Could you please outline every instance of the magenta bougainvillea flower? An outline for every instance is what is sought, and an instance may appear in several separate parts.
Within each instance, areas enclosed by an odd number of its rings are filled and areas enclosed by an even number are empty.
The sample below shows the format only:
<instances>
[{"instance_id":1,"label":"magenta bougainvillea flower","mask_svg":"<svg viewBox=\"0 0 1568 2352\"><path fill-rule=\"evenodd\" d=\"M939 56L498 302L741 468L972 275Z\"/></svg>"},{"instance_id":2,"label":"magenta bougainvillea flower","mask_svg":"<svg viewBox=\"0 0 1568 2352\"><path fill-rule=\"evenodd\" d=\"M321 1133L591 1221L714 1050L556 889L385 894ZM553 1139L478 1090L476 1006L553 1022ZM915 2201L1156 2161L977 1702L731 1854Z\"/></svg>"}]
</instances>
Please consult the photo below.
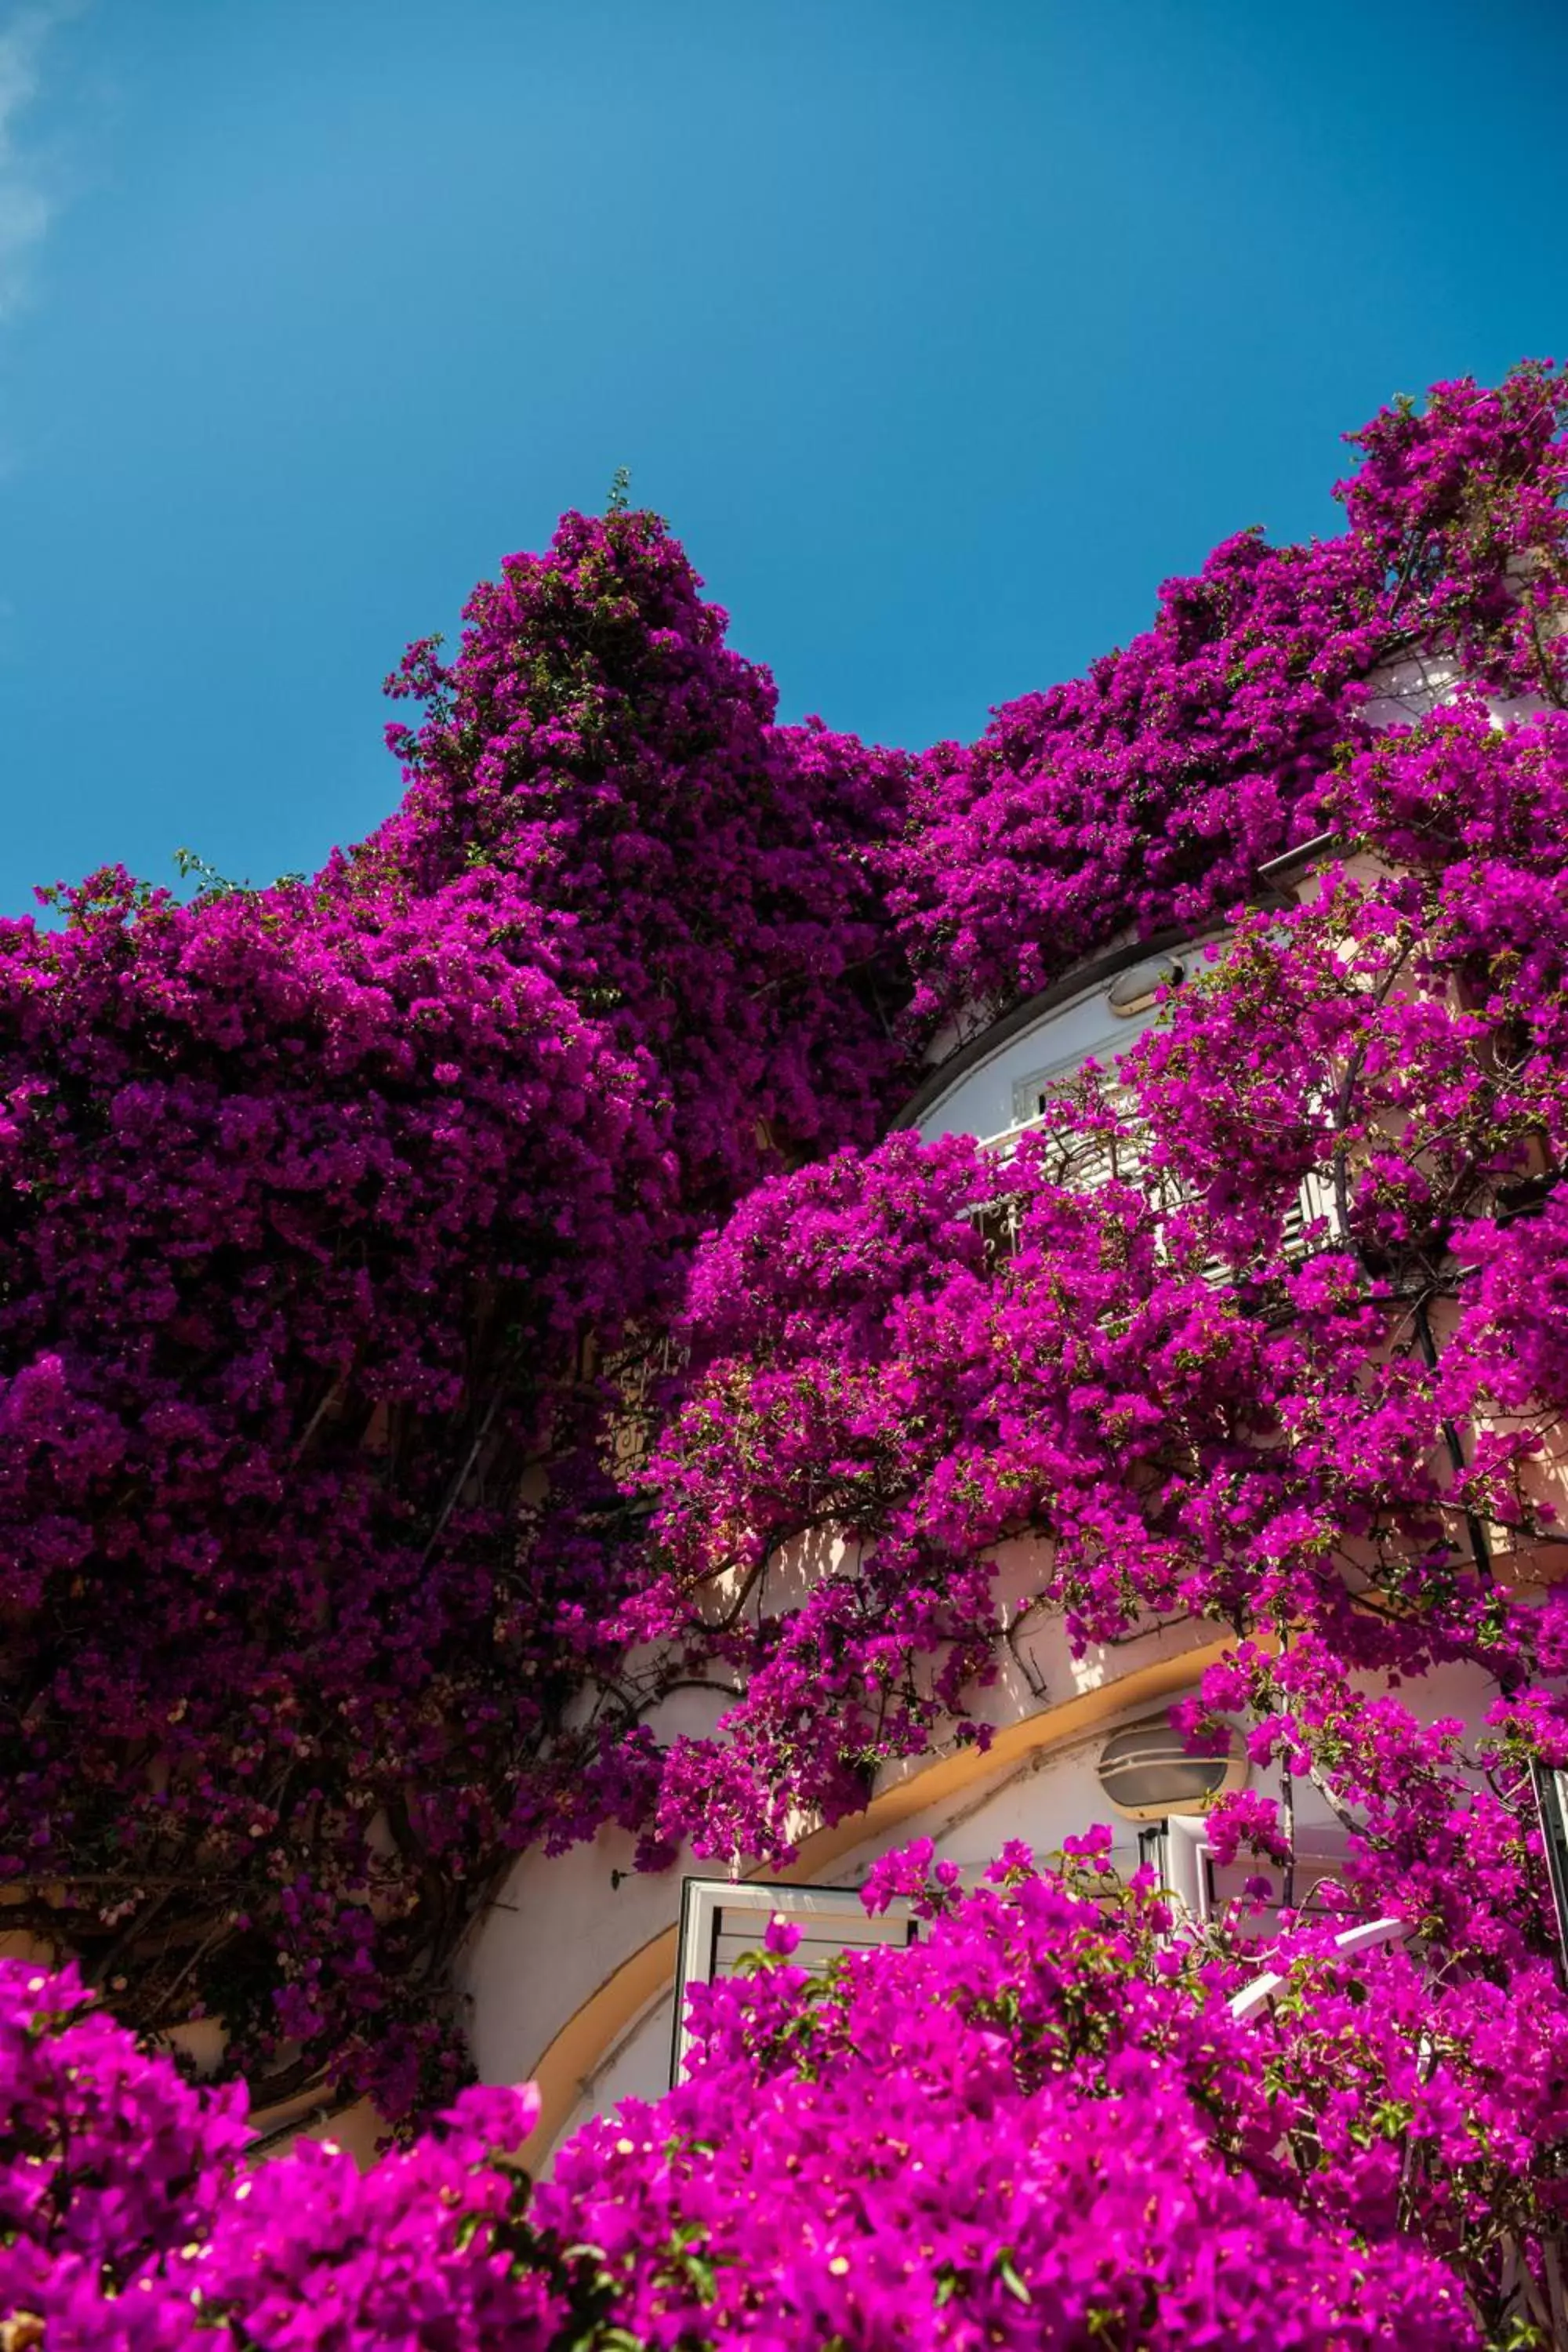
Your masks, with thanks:
<instances>
[{"instance_id":1,"label":"magenta bougainvillea flower","mask_svg":"<svg viewBox=\"0 0 1568 2352\"><path fill-rule=\"evenodd\" d=\"M166 2060L145 2058L74 1979L0 1963L0 2301L15 2344L62 2347L288 2346L304 2352L454 2345L471 2352L745 2344L1069 2347L1214 2345L1463 2352L1504 2338L1520 2249L1555 2225L1540 2171L1562 2148L1568 2023L1540 1964L1521 1969L1508 1998L1482 1981L1445 1985L1395 1949L1348 1961L1304 1929L1284 1957L1289 1992L1256 2021L1230 2013L1234 1969L1169 1942L1169 1916L1147 1884L1114 1891L1099 1843L1087 1837L1058 1875L1010 1849L982 1890L960 1898L931 1872L929 1845L889 1859L867 1900L910 1893L932 1924L921 1945L847 1956L818 1982L791 1964L783 1937L753 1972L694 1993L699 2048L686 2081L655 2106L635 2101L576 2136L539 2188L507 2158L536 2112L531 2093L468 2092L416 2144L362 2175L348 2158L311 2142L259 2167L244 2164L243 2092L194 2094Z\"/></svg>"},{"instance_id":2,"label":"magenta bougainvillea flower","mask_svg":"<svg viewBox=\"0 0 1568 2352\"><path fill-rule=\"evenodd\" d=\"M576 518L475 593L457 652L414 646L391 685L423 709L391 730L407 791L385 826L312 879L174 899L111 871L55 894L57 920L0 924L0 1867L13 1925L78 1958L121 2018L144 2034L209 2015L256 2097L373 2095L394 2124L447 2108L465 2074L446 1963L513 1856L623 1823L654 1867L677 1852L780 1858L801 1816L852 1812L879 1764L964 1736L1020 1608L1059 1611L1079 1644L1195 1613L1233 1642L1178 1719L1196 1747L1244 1722L1254 1763L1315 1783L1347 1833L1337 1917L1396 1913L1408 1941L1352 1969L1289 1921L1280 1958L1311 1991L1242 2041L1224 2022L1240 1942L1159 1943L1144 1895L1113 1930L1079 1885L1023 1874L944 1922L928 1948L809 1993L787 1961L710 2001L703 2072L660 2110L587 2135L533 2202L475 2150L496 2121L476 2108L361 2186L323 2157L239 2176L235 2105L195 2105L94 2011L62 2030L186 2158L176 2248L109 2167L98 2206L59 2154L59 2083L22 2139L15 2294L79 2294L130 2343L182 2342L229 2297L238 2341L311 2343L330 2242L406 2247L393 2299L436 2277L426 2334L374 2336L375 2261L342 2292L365 2340L695 2340L1245 2343L1259 2267L1293 2286L1302 2344L1505 2342L1559 2326L1563 2010L1529 1773L1568 1759L1561 1504L1568 1287L1568 389L1537 364L1392 407L1359 435L1338 537L1284 550L1246 533L1162 593L1153 627L1079 679L999 710L980 742L910 757L774 720L773 695L656 517ZM976 1025L1099 947L1175 930L1226 934L1116 1073L1087 1073L1009 1159L885 1130L934 1034ZM827 1527L852 1539L795 1606L759 1616L745 1599L782 1543ZM1421 1675L1457 1661L1492 1678L1480 1736L1409 1703ZM1215 1817L1226 1856L1288 1853L1289 1810L1248 1791ZM659 1742L660 1698L704 1676L737 1693L713 1738ZM1315 840L1319 878L1300 904L1257 890L1260 866ZM1025 1536L1037 1576L1002 1608L996 1548Z\"/></svg>"}]
</instances>

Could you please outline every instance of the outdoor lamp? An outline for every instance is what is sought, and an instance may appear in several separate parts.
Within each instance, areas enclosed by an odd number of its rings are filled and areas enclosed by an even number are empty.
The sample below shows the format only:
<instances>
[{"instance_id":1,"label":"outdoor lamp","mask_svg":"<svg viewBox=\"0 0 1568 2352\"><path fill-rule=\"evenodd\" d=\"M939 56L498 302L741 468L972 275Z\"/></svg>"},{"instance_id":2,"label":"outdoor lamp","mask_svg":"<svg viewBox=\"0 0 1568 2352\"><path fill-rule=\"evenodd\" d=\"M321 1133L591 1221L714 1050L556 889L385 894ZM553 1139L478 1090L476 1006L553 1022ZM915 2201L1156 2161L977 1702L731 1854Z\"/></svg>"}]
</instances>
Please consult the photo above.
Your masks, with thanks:
<instances>
[{"instance_id":1,"label":"outdoor lamp","mask_svg":"<svg viewBox=\"0 0 1568 2352\"><path fill-rule=\"evenodd\" d=\"M1226 1753L1208 1756L1189 1755L1180 1736L1162 1714L1137 1722L1112 1735L1102 1748L1097 1767L1101 1788L1114 1809L1127 1818L1142 1822L1206 1812L1220 1795L1245 1785L1248 1762L1238 1738L1233 1732Z\"/></svg>"}]
</instances>

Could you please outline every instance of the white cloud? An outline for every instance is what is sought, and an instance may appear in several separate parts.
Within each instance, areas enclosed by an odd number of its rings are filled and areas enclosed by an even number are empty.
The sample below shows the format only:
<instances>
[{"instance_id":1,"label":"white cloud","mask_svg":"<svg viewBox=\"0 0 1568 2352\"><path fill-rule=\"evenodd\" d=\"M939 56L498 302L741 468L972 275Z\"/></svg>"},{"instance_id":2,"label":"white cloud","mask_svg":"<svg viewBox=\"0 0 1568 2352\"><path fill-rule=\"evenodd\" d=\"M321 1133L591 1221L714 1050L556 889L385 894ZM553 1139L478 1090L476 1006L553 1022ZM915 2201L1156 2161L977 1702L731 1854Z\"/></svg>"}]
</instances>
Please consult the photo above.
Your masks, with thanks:
<instances>
[{"instance_id":1,"label":"white cloud","mask_svg":"<svg viewBox=\"0 0 1568 2352\"><path fill-rule=\"evenodd\" d=\"M0 26L0 321L11 317L27 298L35 253L57 210L42 164L17 138L16 125L38 93L42 52L53 29L78 12L78 0L38 0L13 13Z\"/></svg>"}]
</instances>

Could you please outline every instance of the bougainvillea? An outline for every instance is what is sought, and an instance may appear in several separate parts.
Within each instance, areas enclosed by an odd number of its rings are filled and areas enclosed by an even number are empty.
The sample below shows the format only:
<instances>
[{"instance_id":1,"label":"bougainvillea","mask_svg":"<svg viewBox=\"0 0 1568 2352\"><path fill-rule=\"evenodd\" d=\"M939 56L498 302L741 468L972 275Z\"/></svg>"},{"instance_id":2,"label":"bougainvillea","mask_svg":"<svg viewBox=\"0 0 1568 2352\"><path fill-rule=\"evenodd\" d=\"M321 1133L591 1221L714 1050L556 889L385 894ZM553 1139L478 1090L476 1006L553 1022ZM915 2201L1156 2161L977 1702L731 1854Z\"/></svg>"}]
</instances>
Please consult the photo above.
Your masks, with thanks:
<instances>
[{"instance_id":1,"label":"bougainvillea","mask_svg":"<svg viewBox=\"0 0 1568 2352\"><path fill-rule=\"evenodd\" d=\"M1315 1747L1286 1691L1311 1691L1315 1729L1334 1744L1346 1814L1398 1795L1411 1844L1426 1834L1410 1785L1355 1751L1353 1668L1414 1673L1462 1657L1495 1674L1506 1726L1562 1724L1563 1595L1531 1601L1499 1572L1522 1553L1540 1569L1563 1539L1556 1519L1564 1394L1550 1306L1562 1219L1551 1180L1568 1143L1558 947L1568 720L1552 713L1506 733L1459 711L1362 754L1332 788L1336 821L1351 843L1383 846L1396 824L1404 864L1372 878L1329 877L1303 907L1242 920L1227 950L1107 1083L1091 1076L1005 1161L962 1138L925 1148L910 1133L759 1187L701 1259L689 1294L694 1388L655 1467L674 1614L716 1576L756 1578L780 1542L829 1519L860 1544L795 1610L738 1622L726 1636L743 1691L714 1743L678 1746L665 1768L666 1814L715 1853L782 1844L780 1780L829 1811L853 1803L846 1771L921 1747L955 1710L1002 1634L991 1565L999 1543L1031 1538L1035 1586L1010 1607L1060 1609L1079 1641L1113 1638L1150 1617L1195 1612L1289 1645L1228 1672L1230 1699L1259 1710L1258 1760ZM1486 841L1486 877L1445 838L1423 859L1413 809L1428 794L1438 835L1456 793ZM1441 1799L1523 1856L1516 1812L1468 1783L1456 1761ZM1460 1906L1483 1885L1459 1876L1444 1899Z\"/></svg>"},{"instance_id":2,"label":"bougainvillea","mask_svg":"<svg viewBox=\"0 0 1568 2352\"><path fill-rule=\"evenodd\" d=\"M400 810L348 865L353 891L437 896L464 873L504 873L537 911L565 987L627 1051L648 1058L671 1097L684 1226L696 1231L785 1153L874 1136L902 1054L891 1032L905 994L891 954L874 855L903 818L908 763L810 723L777 729L771 677L724 646L725 614L701 603L689 563L652 516L624 512L598 522L566 517L546 560L514 558L471 599L460 657L444 668L429 642L412 648L389 688L427 702L422 728L391 727L388 740L407 760L410 788Z\"/></svg>"},{"instance_id":3,"label":"bougainvillea","mask_svg":"<svg viewBox=\"0 0 1568 2352\"><path fill-rule=\"evenodd\" d=\"M1403 400L1351 439L1363 457L1359 474L1339 487L1350 526L1338 539L1276 550L1255 530L1223 542L1195 578L1165 583L1154 627L1076 679L1005 707L975 746L940 745L920 762L894 901L927 1007L973 1020L1050 979L1126 927L1198 929L1247 893L1260 864L1315 833L1318 786L1355 729L1372 678L1409 692L1458 673L1507 696L1565 696L1568 648L1552 624L1568 572L1568 444L1563 380L1549 368L1526 366L1489 394L1467 381L1436 386L1424 413Z\"/></svg>"},{"instance_id":4,"label":"bougainvillea","mask_svg":"<svg viewBox=\"0 0 1568 2352\"><path fill-rule=\"evenodd\" d=\"M817 1980L789 1962L797 1930L776 1921L759 1969L694 1994L697 2054L686 2079L656 2106L631 2101L569 2142L540 2187L505 2158L532 2115L531 2094L470 2091L416 2146L361 2175L348 2158L311 2142L259 2168L243 2165L243 2093L197 2095L102 2017L76 1980L0 1964L0 2303L8 2345L160 2351L174 2346L529 2347L626 2352L638 2346L1124 2347L1420 2347L1430 2352L1530 2342L1552 2326L1563 2170L1568 2021L1540 1963L1522 1968L1506 1999L1484 1980L1441 1982L1398 1948L1345 1956L1321 1929L1291 1937L1278 1997L1256 2016L1232 2013L1237 1963L1181 1939L1145 1874L1122 1889L1090 1833L1050 1873L1009 1848L979 1890L960 1898L927 1843L886 1859L865 1893L871 1907L905 1894L932 1924L916 1947L847 1956Z\"/></svg>"},{"instance_id":5,"label":"bougainvillea","mask_svg":"<svg viewBox=\"0 0 1568 2352\"><path fill-rule=\"evenodd\" d=\"M780 1853L800 1811L849 1811L879 1763L965 1727L1001 1643L994 1550L1026 1537L1039 1570L1023 1606L1062 1610L1078 1641L1190 1612L1232 1629L1237 1647L1187 1712L1193 1738L1249 1713L1254 1758L1314 1777L1351 1833L1343 1901L1410 1917L1426 1958L1489 2000L1514 1979L1545 2007L1541 1863L1522 1792L1531 1759L1562 1753L1568 1613L1510 1581L1559 1542L1563 1154L1568 452L1562 378L1532 365L1492 393L1450 383L1365 430L1339 539L1280 551L1247 533L1163 595L1154 629L1076 682L1004 710L978 746L908 759L774 721L767 676L733 654L679 550L652 517L568 518L545 557L511 559L475 599L455 658L416 646L393 683L426 709L391 735L408 773L399 813L313 880L175 902L109 874L62 896L63 926L0 931L0 1489L8 1710L0 1730L0 1858L15 1926L69 1951L140 2029L216 2017L259 2100L370 2089L391 2118L441 2101L463 2063L445 2011L446 1961L510 1855L621 1821L645 1853ZM1110 941L1226 919L1231 941L1118 1076L1079 1086L1004 1166L969 1143L875 1142L937 1024L973 1024ZM1365 1684L1462 1659L1492 1674L1498 1698L1484 1755ZM778 1548L818 1530L846 1538L839 1566L781 1613L746 1606ZM1338 844L1315 897L1242 915L1260 864L1323 835ZM659 1747L656 1710L674 1680L741 1688L716 1738ZM1233 1811L1236 1841L1268 1851L1289 1824ZM1373 734L1417 670L1411 725Z\"/></svg>"},{"instance_id":6,"label":"bougainvillea","mask_svg":"<svg viewBox=\"0 0 1568 2352\"><path fill-rule=\"evenodd\" d=\"M568 1722L639 1527L602 1460L608 1414L644 1386L651 1336L692 1234L760 1170L829 1134L872 1136L900 1061L867 843L887 827L900 766L817 729L775 730L767 677L724 649L722 621L652 518L567 521L547 558L516 560L479 595L454 668L418 648L403 673L432 698L403 813L314 881L176 903L109 874L63 896L64 927L10 923L0 939L0 1080L6 1282L0 1306L0 1488L8 1699L0 1790L0 1864L18 1927L65 1938L145 2027L221 2016L234 2056L282 2098L331 2068L398 2116L462 2062L442 2021L442 1963L499 1857L550 1821L557 1786L591 1809L634 1806L647 1771L637 1745Z\"/></svg>"}]
</instances>

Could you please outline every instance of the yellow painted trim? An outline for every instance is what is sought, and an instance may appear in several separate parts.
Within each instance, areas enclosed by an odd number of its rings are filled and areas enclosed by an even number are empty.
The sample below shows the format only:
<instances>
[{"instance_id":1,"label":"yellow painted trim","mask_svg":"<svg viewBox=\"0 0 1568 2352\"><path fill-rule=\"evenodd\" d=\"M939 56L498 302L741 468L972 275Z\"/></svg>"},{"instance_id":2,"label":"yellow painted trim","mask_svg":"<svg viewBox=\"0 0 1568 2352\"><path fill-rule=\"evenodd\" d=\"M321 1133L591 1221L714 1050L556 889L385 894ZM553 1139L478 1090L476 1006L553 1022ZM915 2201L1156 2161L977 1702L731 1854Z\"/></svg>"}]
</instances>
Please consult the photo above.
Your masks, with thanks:
<instances>
[{"instance_id":1,"label":"yellow painted trim","mask_svg":"<svg viewBox=\"0 0 1568 2352\"><path fill-rule=\"evenodd\" d=\"M986 1751L972 1746L950 1750L877 1792L863 1811L805 1838L795 1863L776 1874L785 1882L812 1882L842 1855L868 1841L897 1830L932 1806L1049 1746L1067 1742L1129 1706L1168 1697L1192 1685L1235 1645L1227 1639L1179 1653L998 1729ZM540 2122L521 2152L522 2160L536 2168L553 2145L605 2053L642 2008L675 1977L678 1930L672 1924L620 1964L556 2033L532 2070L542 2100Z\"/></svg>"}]
</instances>

